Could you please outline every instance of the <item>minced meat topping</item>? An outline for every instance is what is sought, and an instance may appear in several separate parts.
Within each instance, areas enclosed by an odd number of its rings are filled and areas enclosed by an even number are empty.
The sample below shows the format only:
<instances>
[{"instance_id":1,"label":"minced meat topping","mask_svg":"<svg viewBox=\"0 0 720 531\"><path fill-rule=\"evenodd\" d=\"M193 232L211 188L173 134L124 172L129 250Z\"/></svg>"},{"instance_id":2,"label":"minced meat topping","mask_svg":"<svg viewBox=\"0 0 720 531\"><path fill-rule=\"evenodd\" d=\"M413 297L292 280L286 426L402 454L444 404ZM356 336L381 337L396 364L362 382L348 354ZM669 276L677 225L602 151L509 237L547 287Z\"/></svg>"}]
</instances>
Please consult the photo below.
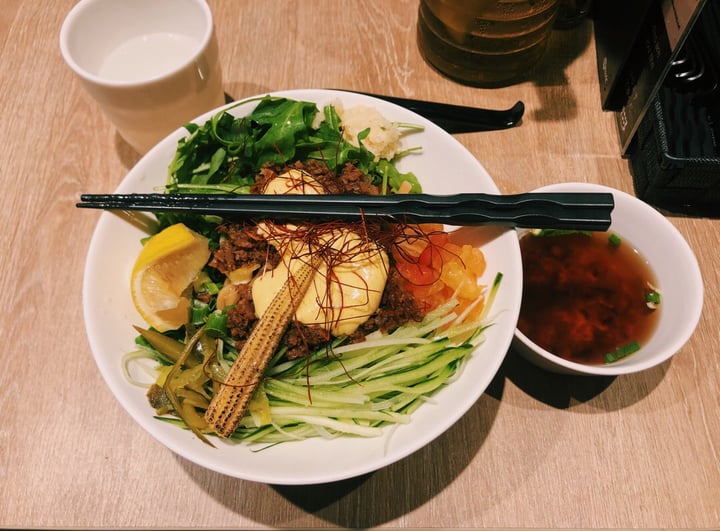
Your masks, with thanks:
<instances>
[{"instance_id":1,"label":"minced meat topping","mask_svg":"<svg viewBox=\"0 0 720 531\"><path fill-rule=\"evenodd\" d=\"M254 225L228 222L217 228L223 235L218 249L213 252L209 265L226 275L249 263L261 268L274 269L281 259L276 249L259 236ZM391 262L388 278L379 308L348 340L355 342L362 341L366 335L376 330L389 332L406 323L421 320L425 313L414 297L403 288L404 281ZM260 193L269 181L289 169L298 169L309 173L323 188L327 194L379 194L378 190L361 171L351 164L346 165L338 176L320 161L310 161L304 164L298 162L284 167L274 166L263 166L250 193ZM285 356L290 359L306 356L327 344L330 339L330 332L318 326L308 326L297 321L293 321L284 335L279 347L288 349ZM249 283L238 287L237 292L239 300L227 310L229 332L240 350L257 320L252 299L252 291Z\"/></svg>"},{"instance_id":2,"label":"minced meat topping","mask_svg":"<svg viewBox=\"0 0 720 531\"><path fill-rule=\"evenodd\" d=\"M266 165L260 170L255 183L250 189L250 193L262 193L269 181L292 169L302 170L307 173L321 185L326 193L331 195L344 194L355 194L378 195L380 192L379 188L371 183L369 177L351 163L346 164L339 175L334 172L324 163L316 160L311 160L305 163L298 162L284 166L278 165Z\"/></svg>"},{"instance_id":3,"label":"minced meat topping","mask_svg":"<svg viewBox=\"0 0 720 531\"><path fill-rule=\"evenodd\" d=\"M279 254L275 248L268 244L267 240L259 236L254 225L250 225L231 223L224 223L216 229L224 235L218 249L213 252L209 265L226 275L246 264L253 264L260 268L266 265L270 269L275 268L279 262L280 258Z\"/></svg>"}]
</instances>

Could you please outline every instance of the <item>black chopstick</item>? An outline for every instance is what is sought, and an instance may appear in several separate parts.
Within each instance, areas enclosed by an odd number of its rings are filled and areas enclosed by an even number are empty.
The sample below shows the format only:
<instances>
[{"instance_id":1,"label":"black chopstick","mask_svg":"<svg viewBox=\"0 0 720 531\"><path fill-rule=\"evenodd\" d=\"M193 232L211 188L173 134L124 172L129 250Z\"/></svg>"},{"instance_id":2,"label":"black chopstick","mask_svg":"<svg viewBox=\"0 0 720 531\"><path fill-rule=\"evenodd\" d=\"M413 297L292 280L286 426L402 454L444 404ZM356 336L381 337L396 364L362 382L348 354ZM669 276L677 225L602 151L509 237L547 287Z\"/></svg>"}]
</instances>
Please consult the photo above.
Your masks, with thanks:
<instances>
[{"instance_id":1,"label":"black chopstick","mask_svg":"<svg viewBox=\"0 0 720 531\"><path fill-rule=\"evenodd\" d=\"M77 206L81 208L155 212L183 212L199 214L212 214L227 218L291 220L296 219L322 219L357 220L362 218L383 217L416 223L442 223L452 225L500 225L523 228L603 231L609 229L614 202L612 193L530 193L511 195L502 195L471 193L450 195L409 194L384 196L370 195L247 195L225 194L172 194L152 193L148 194L83 194Z\"/></svg>"},{"instance_id":2,"label":"black chopstick","mask_svg":"<svg viewBox=\"0 0 720 531\"><path fill-rule=\"evenodd\" d=\"M390 102L412 111L430 120L451 134L472 132L493 131L511 128L519 124L525 109L523 102L518 100L512 107L505 109L489 109L413 99L365 92L344 90L347 92L354 92Z\"/></svg>"}]
</instances>

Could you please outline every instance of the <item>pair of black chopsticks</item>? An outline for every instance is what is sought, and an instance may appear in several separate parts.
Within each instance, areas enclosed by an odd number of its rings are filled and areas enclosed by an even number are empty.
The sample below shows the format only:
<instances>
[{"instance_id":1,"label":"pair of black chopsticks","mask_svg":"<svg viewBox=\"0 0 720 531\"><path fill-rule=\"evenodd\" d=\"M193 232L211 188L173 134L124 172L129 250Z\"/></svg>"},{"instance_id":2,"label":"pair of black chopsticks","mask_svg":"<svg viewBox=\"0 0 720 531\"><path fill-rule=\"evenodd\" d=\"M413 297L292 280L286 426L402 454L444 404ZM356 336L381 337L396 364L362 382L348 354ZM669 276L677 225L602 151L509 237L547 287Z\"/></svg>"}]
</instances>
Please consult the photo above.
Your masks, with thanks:
<instances>
[{"instance_id":1,"label":"pair of black chopsticks","mask_svg":"<svg viewBox=\"0 0 720 531\"><path fill-rule=\"evenodd\" d=\"M505 109L490 109L419 100L414 99L357 91L346 91L369 96L396 104L414 112L431 121L451 134L461 133L491 131L507 129L519 124L526 108L522 101L517 101L512 107Z\"/></svg>"},{"instance_id":2,"label":"pair of black chopsticks","mask_svg":"<svg viewBox=\"0 0 720 531\"><path fill-rule=\"evenodd\" d=\"M501 195L470 193L443 196L424 194L403 194L385 196L365 195L246 195L224 194L172 194L152 193L148 194L83 194L77 207L112 210L158 212L180 212L217 215L229 219L268 219L281 220L324 219L353 220L377 217L391 218L414 223L442 223L452 225L500 225L523 228L603 231L609 229L614 202L612 193L528 193L512 195Z\"/></svg>"}]
</instances>

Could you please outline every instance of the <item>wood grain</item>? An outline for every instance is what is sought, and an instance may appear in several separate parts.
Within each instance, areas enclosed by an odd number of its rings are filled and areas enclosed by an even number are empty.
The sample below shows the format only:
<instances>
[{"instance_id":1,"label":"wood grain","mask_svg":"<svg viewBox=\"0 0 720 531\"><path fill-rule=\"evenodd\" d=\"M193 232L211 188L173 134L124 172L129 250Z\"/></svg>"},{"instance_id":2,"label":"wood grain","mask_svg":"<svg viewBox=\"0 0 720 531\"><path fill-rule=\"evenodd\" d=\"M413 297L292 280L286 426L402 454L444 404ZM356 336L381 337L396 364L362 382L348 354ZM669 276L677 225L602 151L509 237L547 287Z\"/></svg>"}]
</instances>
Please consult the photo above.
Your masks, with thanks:
<instances>
[{"instance_id":1,"label":"wood grain","mask_svg":"<svg viewBox=\"0 0 720 531\"><path fill-rule=\"evenodd\" d=\"M82 313L82 279L85 256L98 213L77 211L73 204L82 191L112 191L139 157L122 141L64 64L57 45L60 25L73 0L3 2L0 45L0 169L4 186L0 199L0 219L3 232L0 335L4 340L4 370L0 372L0 527L161 528L376 527L599 528L716 528L720 526L720 303L718 270L720 221L670 216L696 253L706 285L705 310L696 333L673 360L641 374L613 379L587 379L552 375L533 368L511 351L489 389L460 421L436 441L402 461L370 475L336 484L307 487L276 487L240 481L199 468L163 448L131 420L106 387L94 363L85 334ZM492 91L459 86L441 76L422 61L415 44L416 1L286 0L210 1L216 20L227 92L238 98L277 89L337 87L496 108L524 101L528 110L521 126L507 131L457 135L457 139L482 162L504 193L526 191L548 183L576 180L606 184L632 193L631 175L619 152L613 117L600 110L591 23L553 35L549 51L532 81Z\"/></svg>"}]
</instances>

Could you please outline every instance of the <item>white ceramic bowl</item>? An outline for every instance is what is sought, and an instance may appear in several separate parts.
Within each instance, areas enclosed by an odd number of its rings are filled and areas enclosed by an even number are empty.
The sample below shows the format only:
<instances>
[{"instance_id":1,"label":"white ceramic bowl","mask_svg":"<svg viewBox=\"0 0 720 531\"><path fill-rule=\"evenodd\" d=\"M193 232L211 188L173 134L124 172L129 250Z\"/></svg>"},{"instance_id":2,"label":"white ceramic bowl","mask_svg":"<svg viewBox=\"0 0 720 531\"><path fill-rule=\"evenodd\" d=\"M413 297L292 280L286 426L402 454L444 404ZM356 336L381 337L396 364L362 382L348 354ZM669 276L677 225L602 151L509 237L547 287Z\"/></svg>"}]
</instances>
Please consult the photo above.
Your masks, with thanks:
<instances>
[{"instance_id":1,"label":"white ceramic bowl","mask_svg":"<svg viewBox=\"0 0 720 531\"><path fill-rule=\"evenodd\" d=\"M481 281L489 286L498 271L504 275L490 315L494 324L485 331L484 340L454 380L413 413L411 422L385 430L382 436L373 438L341 437L330 439L317 438L266 447L261 451L247 445L215 439L216 448L209 447L188 431L158 420L145 395L146 390L130 382L122 369L122 356L134 348L135 332L131 325L143 323L132 303L128 284L131 270L145 234L137 227L108 211L101 215L88 252L83 292L85 320L90 343L98 367L109 387L131 416L162 444L182 457L211 470L250 481L275 484L312 484L336 481L368 473L397 461L424 446L440 435L472 407L493 379L510 346L520 307L522 287L522 270L519 244L514 229L494 227L473 227L454 235L482 248L489 266ZM316 102L319 107L339 101L346 108L363 105L376 108L389 120L423 125L424 129L404 138L405 147L420 146L421 151L402 159L399 164L400 171L413 171L427 193L481 192L498 193L497 187L477 159L454 138L432 123L404 108L363 95L329 90L292 90L272 94L297 100ZM180 128L151 150L129 173L117 189L118 193L151 192L164 183L179 140L188 133ZM250 112L257 103L234 108L230 111L238 117ZM197 118L196 123L203 123L213 115L214 111Z\"/></svg>"},{"instance_id":2,"label":"white ceramic bowl","mask_svg":"<svg viewBox=\"0 0 720 531\"><path fill-rule=\"evenodd\" d=\"M703 283L696 258L691 248L672 223L652 207L633 196L618 190L599 185L584 183L563 183L543 187L534 191L541 192L612 192L615 202L610 230L618 234L623 240L632 244L647 261L655 275L662 297L658 324L651 338L635 353L614 363L605 365L588 365L566 360L538 346L516 328L512 347L530 362L544 369L558 373L608 376L632 373L650 368L664 362L680 350L693 333L701 314L703 303Z\"/></svg>"}]
</instances>

